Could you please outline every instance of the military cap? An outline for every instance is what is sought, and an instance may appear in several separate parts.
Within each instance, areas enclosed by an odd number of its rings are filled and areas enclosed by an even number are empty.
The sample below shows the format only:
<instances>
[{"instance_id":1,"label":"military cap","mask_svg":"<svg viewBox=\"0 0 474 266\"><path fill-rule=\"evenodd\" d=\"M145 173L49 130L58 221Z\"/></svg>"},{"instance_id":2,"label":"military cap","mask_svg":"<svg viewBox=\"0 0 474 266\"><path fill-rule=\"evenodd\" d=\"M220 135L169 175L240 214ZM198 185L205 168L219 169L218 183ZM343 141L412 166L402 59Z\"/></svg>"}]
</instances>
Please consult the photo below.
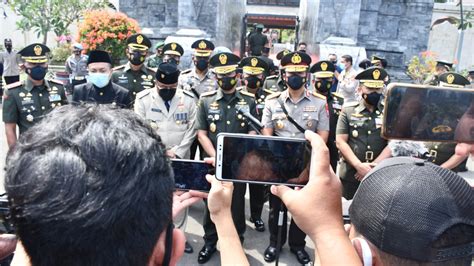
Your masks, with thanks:
<instances>
[{"instance_id":1,"label":"military cap","mask_svg":"<svg viewBox=\"0 0 474 266\"><path fill-rule=\"evenodd\" d=\"M48 61L47 55L46 54L50 52L50 49L46 46L40 43L34 43L27 46L20 51L18 52L21 56L22 59L27 62L34 63L44 63Z\"/></svg>"},{"instance_id":2,"label":"military cap","mask_svg":"<svg viewBox=\"0 0 474 266\"><path fill-rule=\"evenodd\" d=\"M264 25L262 24L257 24L255 27L258 29L263 29L264 27Z\"/></svg>"},{"instance_id":3,"label":"military cap","mask_svg":"<svg viewBox=\"0 0 474 266\"><path fill-rule=\"evenodd\" d=\"M442 86L451 87L462 88L470 84L469 80L463 76L457 73L451 72L446 72L448 73L441 74L439 77L439 85Z\"/></svg>"},{"instance_id":4,"label":"military cap","mask_svg":"<svg viewBox=\"0 0 474 266\"><path fill-rule=\"evenodd\" d=\"M159 42L155 44L155 50L160 48L164 46L166 44L162 41L159 41Z\"/></svg>"},{"instance_id":5,"label":"military cap","mask_svg":"<svg viewBox=\"0 0 474 266\"><path fill-rule=\"evenodd\" d=\"M195 49L194 51L194 55L200 57L209 57L214 49L215 47L213 43L209 41L204 39L202 39L195 41L191 46L191 48Z\"/></svg>"},{"instance_id":6,"label":"military cap","mask_svg":"<svg viewBox=\"0 0 474 266\"><path fill-rule=\"evenodd\" d=\"M283 50L278 53L277 52L276 58L277 60L281 60L282 58L282 57L291 52L290 50L286 49Z\"/></svg>"},{"instance_id":7,"label":"military cap","mask_svg":"<svg viewBox=\"0 0 474 266\"><path fill-rule=\"evenodd\" d=\"M177 65L173 63L165 62L166 63L161 63L158 67L155 76L157 81L158 81L164 84L174 84L178 82L179 74L180 76L180 71L177 66Z\"/></svg>"},{"instance_id":8,"label":"military cap","mask_svg":"<svg viewBox=\"0 0 474 266\"><path fill-rule=\"evenodd\" d=\"M129 37L128 37L126 42L127 46L133 49L146 51L147 50L152 46L151 43L151 42L145 35L141 34L134 34Z\"/></svg>"},{"instance_id":9,"label":"military cap","mask_svg":"<svg viewBox=\"0 0 474 266\"><path fill-rule=\"evenodd\" d=\"M387 65L387 61L386 59L376 55L375 55L371 57L371 64L373 65L380 64L384 69Z\"/></svg>"},{"instance_id":10,"label":"military cap","mask_svg":"<svg viewBox=\"0 0 474 266\"><path fill-rule=\"evenodd\" d=\"M335 69L336 71L334 64L330 61L319 61L310 68L310 72L313 73L316 78L332 78L334 75Z\"/></svg>"},{"instance_id":11,"label":"military cap","mask_svg":"<svg viewBox=\"0 0 474 266\"><path fill-rule=\"evenodd\" d=\"M355 78L357 80L363 85L369 88L383 88L384 86L384 79L388 76L387 72L383 69L378 67L371 67L359 73Z\"/></svg>"},{"instance_id":12,"label":"military cap","mask_svg":"<svg viewBox=\"0 0 474 266\"><path fill-rule=\"evenodd\" d=\"M254 75L258 75L263 73L263 72L268 70L268 65L265 61L258 57L253 56L251 57L247 57L242 60L239 65L243 70L243 73Z\"/></svg>"},{"instance_id":13,"label":"military cap","mask_svg":"<svg viewBox=\"0 0 474 266\"><path fill-rule=\"evenodd\" d=\"M87 62L87 66L88 65L92 63L104 62L107 63L112 64L112 61L110 56L108 52L100 50L94 50L90 52L89 53Z\"/></svg>"},{"instance_id":14,"label":"military cap","mask_svg":"<svg viewBox=\"0 0 474 266\"><path fill-rule=\"evenodd\" d=\"M182 46L175 42L170 42L172 43L168 43L163 46L163 54L166 55L174 55L181 56L184 54L184 50Z\"/></svg>"},{"instance_id":15,"label":"military cap","mask_svg":"<svg viewBox=\"0 0 474 266\"><path fill-rule=\"evenodd\" d=\"M303 52L297 51L299 52L294 52L286 54L281 60L281 64L283 68L284 68L286 72L302 72L307 71L308 68L311 63L311 57L307 54Z\"/></svg>"},{"instance_id":16,"label":"military cap","mask_svg":"<svg viewBox=\"0 0 474 266\"><path fill-rule=\"evenodd\" d=\"M226 52L222 53L218 53L211 57L209 62L212 67L213 67L213 71L218 74L226 74L234 71L237 69L240 59L241 58L237 56L232 53L229 53Z\"/></svg>"},{"instance_id":17,"label":"military cap","mask_svg":"<svg viewBox=\"0 0 474 266\"><path fill-rule=\"evenodd\" d=\"M472 69L468 71L469 75L474 75L474 69Z\"/></svg>"},{"instance_id":18,"label":"military cap","mask_svg":"<svg viewBox=\"0 0 474 266\"><path fill-rule=\"evenodd\" d=\"M447 69L449 72L453 66L453 63L445 61L439 60L437 61L436 62L436 67L443 67Z\"/></svg>"},{"instance_id":19,"label":"military cap","mask_svg":"<svg viewBox=\"0 0 474 266\"><path fill-rule=\"evenodd\" d=\"M359 66L358 64L359 68L366 69L372 66L372 65L371 61L367 59L363 59L359 64Z\"/></svg>"}]
</instances>

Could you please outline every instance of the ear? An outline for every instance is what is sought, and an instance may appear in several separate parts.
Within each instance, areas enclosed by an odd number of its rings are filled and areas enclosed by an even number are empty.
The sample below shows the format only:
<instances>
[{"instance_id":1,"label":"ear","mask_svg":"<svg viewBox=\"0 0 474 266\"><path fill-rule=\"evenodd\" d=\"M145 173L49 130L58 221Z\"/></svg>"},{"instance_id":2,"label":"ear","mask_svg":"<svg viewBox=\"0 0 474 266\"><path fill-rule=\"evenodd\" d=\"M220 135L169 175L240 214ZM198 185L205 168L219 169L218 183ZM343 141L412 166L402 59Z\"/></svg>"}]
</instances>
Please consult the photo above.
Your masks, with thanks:
<instances>
[{"instance_id":1,"label":"ear","mask_svg":"<svg viewBox=\"0 0 474 266\"><path fill-rule=\"evenodd\" d=\"M177 229L173 229L173 239L172 252L169 265L176 265L184 253L185 242L186 240L184 234L181 230ZM148 266L162 265L164 257L165 247L166 229L160 235L155 246L152 254L149 261Z\"/></svg>"},{"instance_id":2,"label":"ear","mask_svg":"<svg viewBox=\"0 0 474 266\"><path fill-rule=\"evenodd\" d=\"M358 237L351 240L352 244L356 251L364 266L372 266L383 265L382 260L381 262L380 256L376 247L374 246L366 240Z\"/></svg>"}]
</instances>

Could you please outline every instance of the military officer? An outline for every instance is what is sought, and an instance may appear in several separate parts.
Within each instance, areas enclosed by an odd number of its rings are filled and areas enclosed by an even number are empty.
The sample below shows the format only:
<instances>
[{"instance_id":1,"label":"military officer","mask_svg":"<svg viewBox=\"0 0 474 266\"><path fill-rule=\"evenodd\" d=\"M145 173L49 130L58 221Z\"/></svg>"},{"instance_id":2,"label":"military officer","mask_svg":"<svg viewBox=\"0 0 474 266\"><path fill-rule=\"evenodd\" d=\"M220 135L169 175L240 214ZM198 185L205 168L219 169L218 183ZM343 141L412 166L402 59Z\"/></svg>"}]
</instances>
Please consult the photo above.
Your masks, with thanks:
<instances>
[{"instance_id":1,"label":"military officer","mask_svg":"<svg viewBox=\"0 0 474 266\"><path fill-rule=\"evenodd\" d=\"M190 153L190 147L192 142L196 136L196 130L194 127L194 123L196 115L196 103L193 94L187 91L177 89L178 79L180 72L175 64L171 63L163 63L158 66L156 77L156 88L148 89L139 93L134 108L135 112L147 120L160 136L162 141L166 148L166 154L171 158L176 158L189 159Z\"/></svg>"},{"instance_id":2,"label":"military officer","mask_svg":"<svg viewBox=\"0 0 474 266\"><path fill-rule=\"evenodd\" d=\"M250 133L255 134L256 132L252 130L246 117L238 113L237 109L249 110L255 117L255 100L254 95L244 91L237 91L236 88L238 75L236 71L240 60L239 56L225 52L216 54L210 58L210 64L213 68L219 89L201 94L201 98L198 103L197 120L196 124L198 138L205 152L208 156L215 157L216 151L217 134L222 132L239 133ZM245 221L245 203L244 196L246 188L245 184L234 184L232 204L232 214L234 223L238 233L242 241L246 226ZM203 263L207 262L216 251L216 244L218 239L215 227L209 216L209 211L206 209L203 225L205 233L204 238L205 244L199 253L198 262Z\"/></svg>"},{"instance_id":3,"label":"military officer","mask_svg":"<svg viewBox=\"0 0 474 266\"><path fill-rule=\"evenodd\" d=\"M263 114L266 97L274 92L267 89L263 89L262 87L264 79L264 74L269 68L265 60L260 57L251 56L243 59L240 63L239 68L242 68L243 74L243 80L244 86L237 88L237 90L249 92L255 96L256 110L256 118L260 121ZM264 201L265 203L265 194L266 188L264 185L256 184L249 184L250 206L250 213L251 215L250 220L254 225L256 230L262 233L265 229L264 223L261 217Z\"/></svg>"},{"instance_id":4,"label":"military officer","mask_svg":"<svg viewBox=\"0 0 474 266\"><path fill-rule=\"evenodd\" d=\"M280 66L280 70L278 75L276 75L268 76L265 80L264 85L263 83L263 88L269 90L276 92L281 91L287 90L287 86L284 81L284 71L281 67L281 64ZM286 49L281 51L276 55L277 60L281 60L283 56L289 53L290 53L290 51Z\"/></svg>"},{"instance_id":5,"label":"military officer","mask_svg":"<svg viewBox=\"0 0 474 266\"><path fill-rule=\"evenodd\" d=\"M5 130L8 146L11 147L15 144L17 139L16 128L19 127L20 135L40 120L53 109L62 105L67 104L67 100L63 85L60 81L45 79L48 68L48 64L47 53L51 52L47 46L38 43L34 43L22 49L19 53L24 61L24 66L27 77L26 81L21 81L10 84L6 87L3 100L3 120L5 124Z\"/></svg>"},{"instance_id":6,"label":"military officer","mask_svg":"<svg viewBox=\"0 0 474 266\"><path fill-rule=\"evenodd\" d=\"M336 127L338 118L344 102L344 98L339 93L331 92L331 88L334 81L335 65L330 61L319 61L310 68L310 72L313 73L313 77L312 82L315 89L315 93L325 97L327 101L330 123L329 135L327 143L330 153L330 163L335 173L336 171L337 163L339 160L339 152L336 146L335 139L336 141Z\"/></svg>"},{"instance_id":7,"label":"military officer","mask_svg":"<svg viewBox=\"0 0 474 266\"><path fill-rule=\"evenodd\" d=\"M151 42L144 34L134 34L129 37L126 42L127 42L126 54L129 61L127 64L115 68L112 77L112 81L130 91L132 103L134 102L136 96L139 92L154 86L155 71L152 69L145 66L145 60L148 50L151 46Z\"/></svg>"},{"instance_id":8,"label":"military officer","mask_svg":"<svg viewBox=\"0 0 474 266\"><path fill-rule=\"evenodd\" d=\"M285 137L300 138L304 138L304 131L309 130L317 132L326 142L329 134L329 116L326 107L326 98L320 94L312 93L307 89L307 82L308 68L311 62L310 56L303 52L289 53L282 57L281 64L285 72L284 80L288 87L285 91L275 93L268 97L265 104L262 120L264 128L261 132L265 135L274 135ZM286 241L287 230L287 219L286 210L284 213L283 227L281 239L281 246L277 248L278 228L278 213L280 210L281 202L276 196L270 195L270 209L269 218L270 244L266 249L264 255L265 261L270 262L274 261L276 257L277 249L281 249ZM291 252L294 253L298 261L302 264L306 264L311 261L309 256L305 249L305 233L292 221L289 230L289 243Z\"/></svg>"},{"instance_id":9,"label":"military officer","mask_svg":"<svg viewBox=\"0 0 474 266\"><path fill-rule=\"evenodd\" d=\"M212 74L209 70L209 59L211 54L215 47L213 43L205 39L201 39L194 42L191 47L194 49L192 60L195 68L183 71L180 76L178 86L179 88L187 90L194 94L196 101L199 100L200 95L205 92L216 90L217 86L214 79L213 80Z\"/></svg>"},{"instance_id":10,"label":"military officer","mask_svg":"<svg viewBox=\"0 0 474 266\"><path fill-rule=\"evenodd\" d=\"M387 65L388 65L388 61L386 59L376 55L373 55L371 59L371 65L374 66L381 68L386 69ZM386 86L387 85L390 83L390 74L389 76L387 72L387 76L384 81Z\"/></svg>"},{"instance_id":11,"label":"military officer","mask_svg":"<svg viewBox=\"0 0 474 266\"><path fill-rule=\"evenodd\" d=\"M163 49L164 43L162 40L155 45L155 54L152 55L148 58L147 63L147 67L152 68L157 68L159 64L161 64L163 61Z\"/></svg>"},{"instance_id":12,"label":"military officer","mask_svg":"<svg viewBox=\"0 0 474 266\"><path fill-rule=\"evenodd\" d=\"M429 142L424 144L429 152L435 164L439 165L444 168L449 169L455 172L462 172L467 171L466 165L467 161L468 155L459 155L455 153L455 150L457 143L453 142L443 142L437 143ZM452 72L447 72L439 76L439 86L443 87L454 88L464 88L470 84L469 80L463 76L459 74ZM454 132L454 127L451 131Z\"/></svg>"},{"instance_id":13,"label":"military officer","mask_svg":"<svg viewBox=\"0 0 474 266\"><path fill-rule=\"evenodd\" d=\"M388 74L381 68L375 67L371 67L358 74L354 79L359 80L359 86L358 91L362 98L360 102L355 102L347 105L343 108L338 120L336 132L336 144L341 153L343 160L341 161L339 175L341 179L343 187L343 195L347 200L352 199L361 181L376 163L387 157L390 151L387 145L387 141L380 136L381 134L383 107L383 98L382 93L385 86L384 81Z\"/></svg>"},{"instance_id":14,"label":"military officer","mask_svg":"<svg viewBox=\"0 0 474 266\"><path fill-rule=\"evenodd\" d=\"M427 78L424 82L425 85L428 85L437 86L439 82L439 76L449 71L450 71L453 66L453 63L445 61L439 60L436 63L435 71L436 72L427 77Z\"/></svg>"},{"instance_id":15,"label":"military officer","mask_svg":"<svg viewBox=\"0 0 474 266\"><path fill-rule=\"evenodd\" d=\"M175 42L171 42L166 44L163 46L163 62L173 62L177 65L179 65L181 57L184 53L184 50L182 46Z\"/></svg>"},{"instance_id":16,"label":"military officer","mask_svg":"<svg viewBox=\"0 0 474 266\"><path fill-rule=\"evenodd\" d=\"M87 82L88 83L79 85L74 87L74 91L72 99L72 104L78 104L82 102L90 102L100 104L112 104L117 105L123 108L128 108L132 105L130 91L116 84L111 81L112 71L112 62L108 52L99 50L94 50L89 53L87 64L88 71Z\"/></svg>"}]
</instances>

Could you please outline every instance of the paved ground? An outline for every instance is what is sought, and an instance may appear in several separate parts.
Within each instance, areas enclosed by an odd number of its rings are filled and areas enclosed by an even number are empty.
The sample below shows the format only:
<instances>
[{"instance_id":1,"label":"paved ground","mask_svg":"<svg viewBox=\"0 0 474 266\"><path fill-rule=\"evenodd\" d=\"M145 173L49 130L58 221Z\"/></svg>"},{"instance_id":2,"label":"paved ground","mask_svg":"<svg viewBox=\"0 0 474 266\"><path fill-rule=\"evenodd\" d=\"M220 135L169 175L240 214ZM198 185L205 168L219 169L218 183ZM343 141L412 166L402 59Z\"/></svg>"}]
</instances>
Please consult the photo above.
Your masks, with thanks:
<instances>
[{"instance_id":1,"label":"paved ground","mask_svg":"<svg viewBox=\"0 0 474 266\"><path fill-rule=\"evenodd\" d=\"M198 203L190 208L188 224L185 230L187 239L195 249L194 254L185 254L180 263L180 265L197 265L197 253L204 243L202 238L203 230L201 225L204 209L204 203ZM245 236L244 248L251 265L267 265L263 258L263 253L268 244L269 236L268 229L264 232L258 232L253 229L253 225L249 222L247 222L247 230ZM8 148L6 142L4 131L4 124L0 122L0 141L1 145L0 156L0 191L3 193L4 166L6 153ZM291 254L287 245L283 249L280 262L281 265L297 265L298 263L292 253ZM207 265L220 265L220 261L218 251ZM314 244L307 237L307 252L313 256L314 252ZM462 175L471 182L474 183L474 172L470 171ZM266 223L268 216L268 203L266 203L262 217ZM248 194L247 197L247 211L247 217L249 217L249 211ZM472 171L474 168L472 162L471 161L469 166ZM2 112L0 107L0 117Z\"/></svg>"}]
</instances>

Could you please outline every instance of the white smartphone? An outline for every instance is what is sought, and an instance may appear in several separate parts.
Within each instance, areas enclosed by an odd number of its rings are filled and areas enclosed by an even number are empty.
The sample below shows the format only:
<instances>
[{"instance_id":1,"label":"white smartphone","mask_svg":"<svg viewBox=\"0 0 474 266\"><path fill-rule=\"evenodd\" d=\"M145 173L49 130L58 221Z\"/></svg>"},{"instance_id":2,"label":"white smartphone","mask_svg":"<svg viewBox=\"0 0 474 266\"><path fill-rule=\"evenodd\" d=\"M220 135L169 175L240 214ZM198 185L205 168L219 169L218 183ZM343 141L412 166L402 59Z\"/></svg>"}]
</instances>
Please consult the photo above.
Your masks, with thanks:
<instances>
[{"instance_id":1,"label":"white smartphone","mask_svg":"<svg viewBox=\"0 0 474 266\"><path fill-rule=\"evenodd\" d=\"M309 166L311 154L311 145L304 139L256 135L225 133L220 133L217 137L216 168L216 178L223 181L268 184L283 184L293 186L303 186L309 181Z\"/></svg>"}]
</instances>

